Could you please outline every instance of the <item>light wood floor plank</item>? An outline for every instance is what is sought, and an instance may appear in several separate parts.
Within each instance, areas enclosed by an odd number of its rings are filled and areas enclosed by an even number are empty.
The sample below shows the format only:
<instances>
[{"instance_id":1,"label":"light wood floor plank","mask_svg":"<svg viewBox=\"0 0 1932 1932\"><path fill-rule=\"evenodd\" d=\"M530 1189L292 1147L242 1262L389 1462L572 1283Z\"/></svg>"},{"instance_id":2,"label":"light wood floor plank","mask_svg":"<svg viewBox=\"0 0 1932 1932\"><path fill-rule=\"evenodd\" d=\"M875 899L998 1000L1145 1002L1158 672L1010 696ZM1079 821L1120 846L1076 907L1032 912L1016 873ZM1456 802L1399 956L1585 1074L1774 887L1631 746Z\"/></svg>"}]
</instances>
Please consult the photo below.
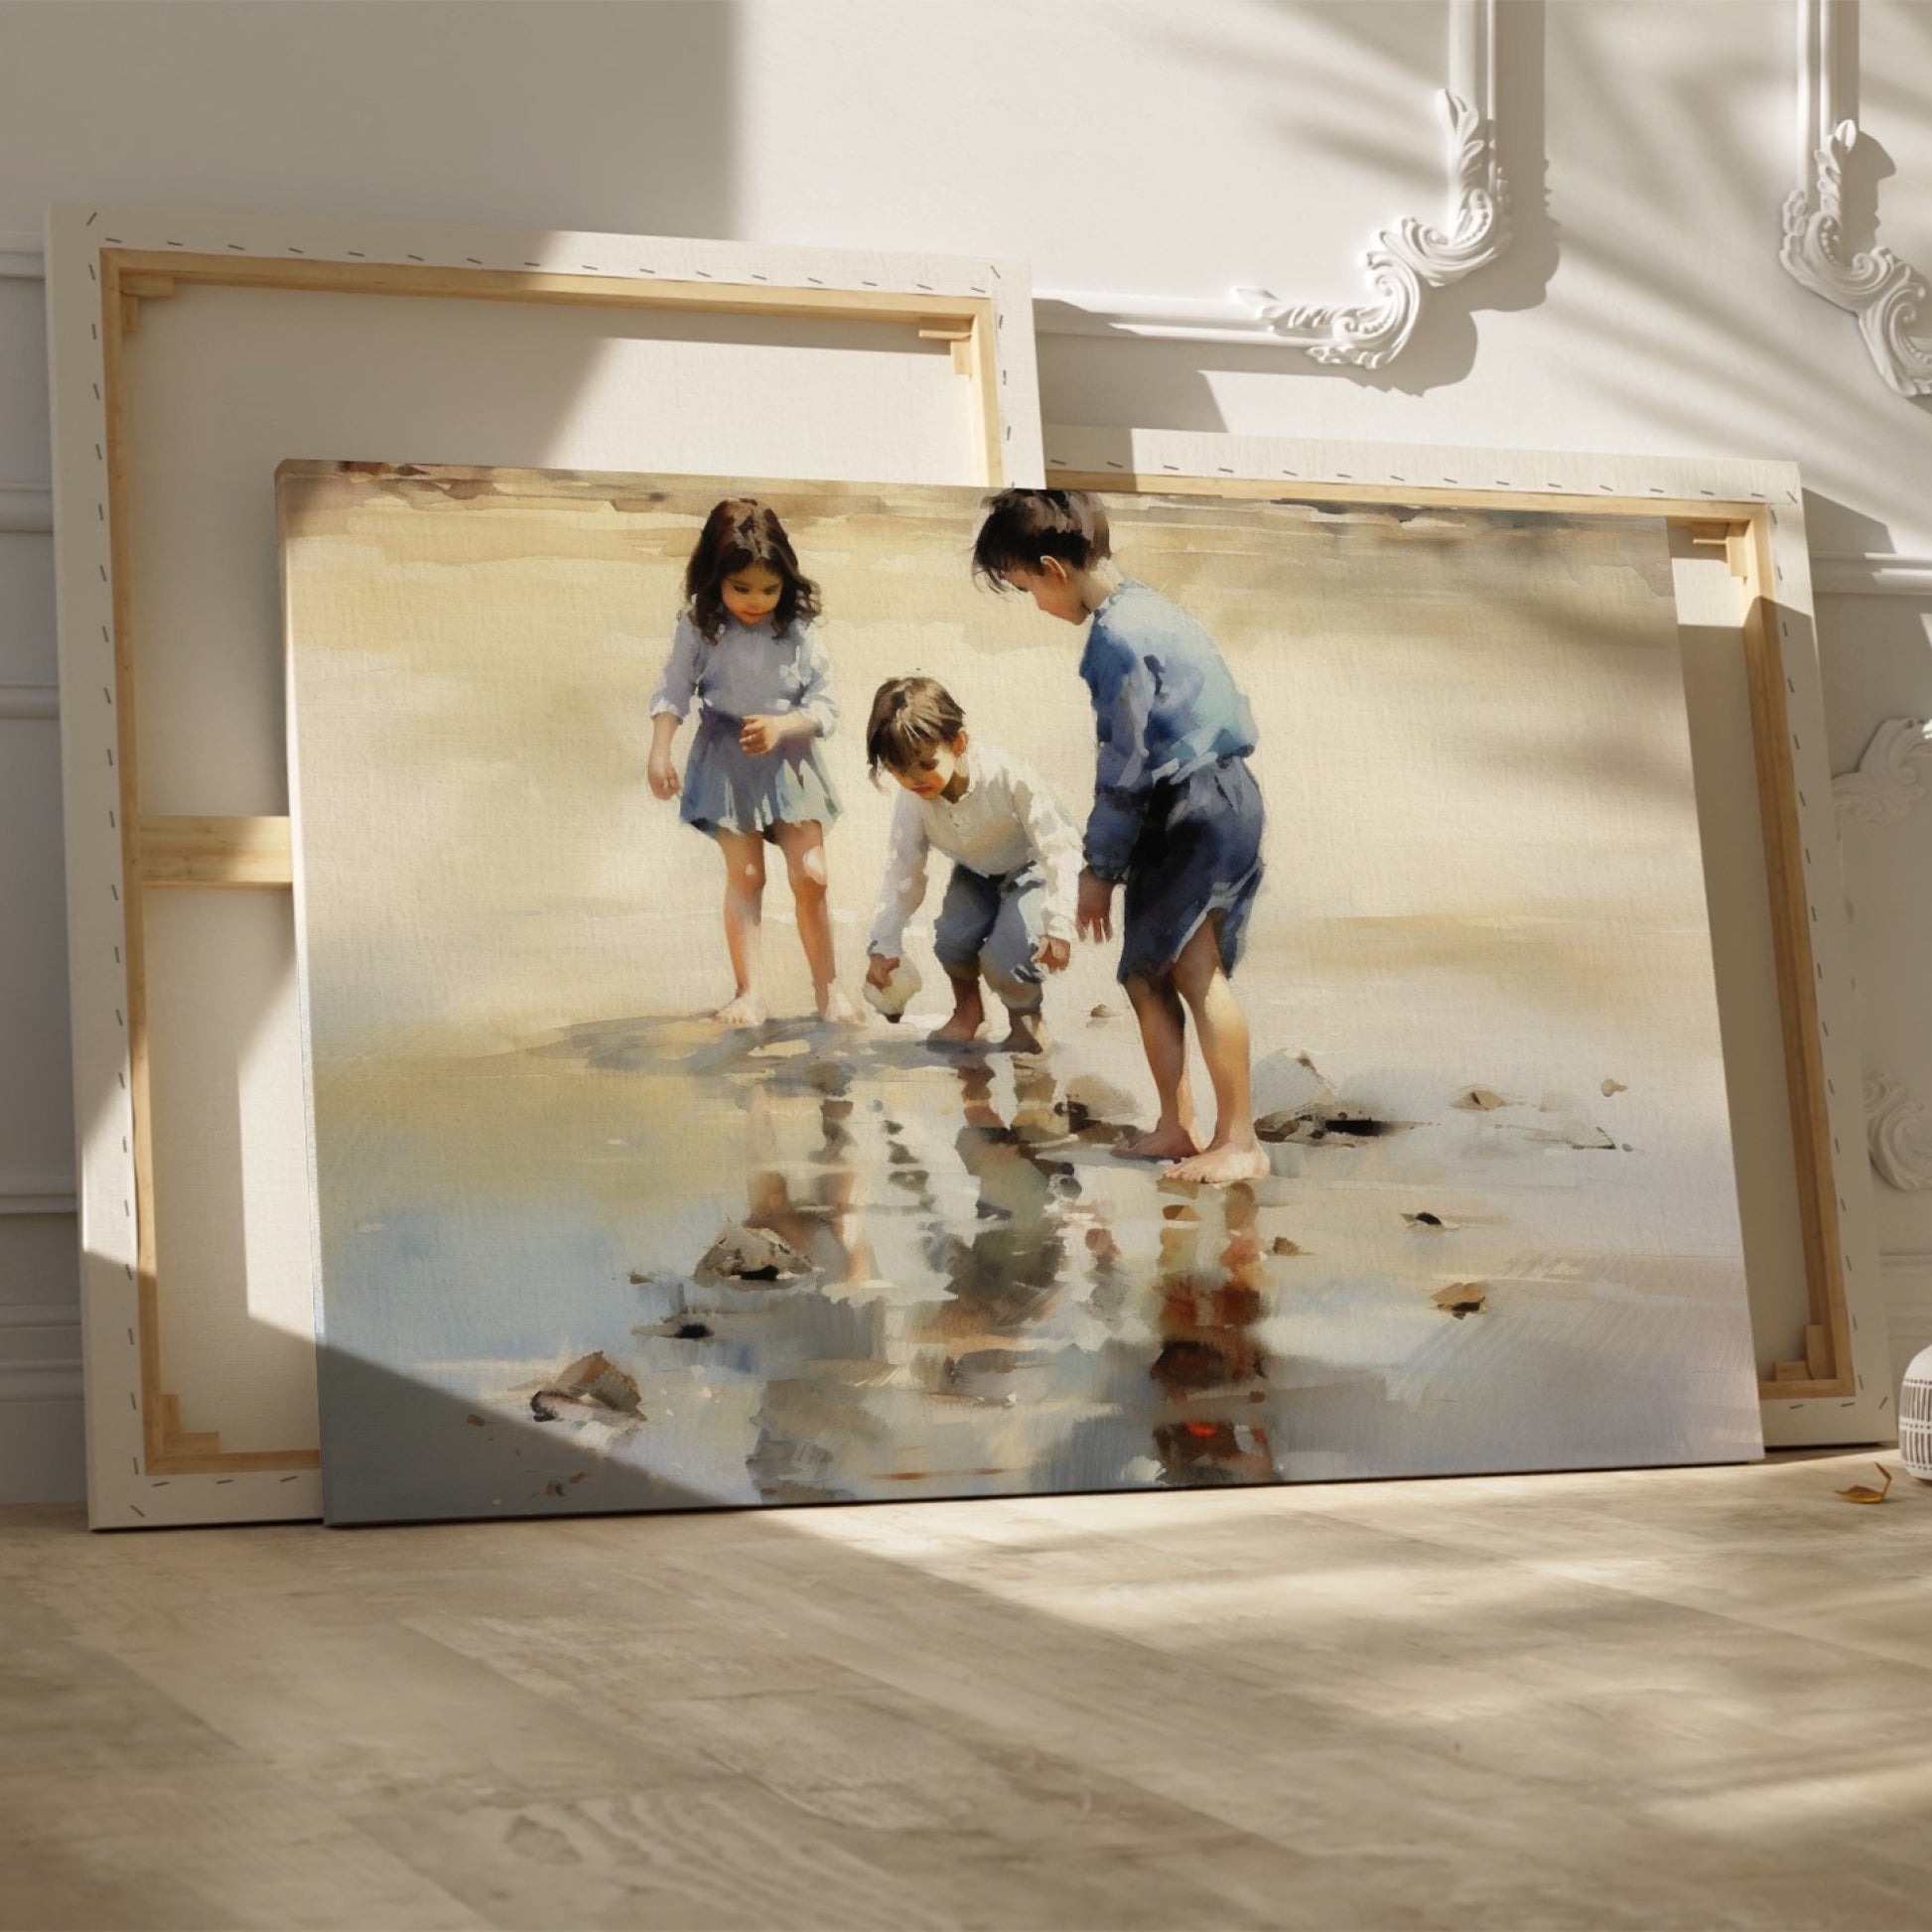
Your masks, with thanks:
<instances>
[{"instance_id":1,"label":"light wood floor plank","mask_svg":"<svg viewBox=\"0 0 1932 1932\"><path fill-rule=\"evenodd\" d=\"M300 1526L89 1538L72 1511L0 1510L0 1927L1932 1927L1932 1490L1903 1479L1882 1510L1850 1508L1831 1492L1868 1473L1868 1456L1785 1459L1758 1467L332 1532Z\"/></svg>"}]
</instances>

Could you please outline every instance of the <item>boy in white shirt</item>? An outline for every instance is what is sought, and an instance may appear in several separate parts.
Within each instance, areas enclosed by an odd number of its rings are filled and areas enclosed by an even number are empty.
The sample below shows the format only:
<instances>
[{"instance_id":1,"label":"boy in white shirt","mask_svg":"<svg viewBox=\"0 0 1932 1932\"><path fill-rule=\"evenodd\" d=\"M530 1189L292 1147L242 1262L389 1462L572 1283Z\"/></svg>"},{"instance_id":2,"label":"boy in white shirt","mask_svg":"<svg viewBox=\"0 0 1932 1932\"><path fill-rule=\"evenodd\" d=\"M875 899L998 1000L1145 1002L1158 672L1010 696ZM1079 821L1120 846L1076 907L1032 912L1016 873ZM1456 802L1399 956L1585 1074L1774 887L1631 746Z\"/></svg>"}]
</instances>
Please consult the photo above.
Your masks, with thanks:
<instances>
[{"instance_id":1,"label":"boy in white shirt","mask_svg":"<svg viewBox=\"0 0 1932 1932\"><path fill-rule=\"evenodd\" d=\"M985 1022L981 975L1008 1010L1010 1030L1003 1044L1014 1051L1036 1052L1046 1045L1040 1015L1044 973L1062 971L1070 961L1081 855L1079 832L1042 782L1023 763L991 746L969 744L962 710L943 686L927 676L887 680L875 697L867 732L868 765L875 779L882 764L903 789L895 806L887 869L870 943L869 983L884 988L900 961L905 923L924 899L928 851L936 849L955 864L934 931L935 953L952 986L955 1012L930 1037L943 1045L972 1041Z\"/></svg>"}]
</instances>

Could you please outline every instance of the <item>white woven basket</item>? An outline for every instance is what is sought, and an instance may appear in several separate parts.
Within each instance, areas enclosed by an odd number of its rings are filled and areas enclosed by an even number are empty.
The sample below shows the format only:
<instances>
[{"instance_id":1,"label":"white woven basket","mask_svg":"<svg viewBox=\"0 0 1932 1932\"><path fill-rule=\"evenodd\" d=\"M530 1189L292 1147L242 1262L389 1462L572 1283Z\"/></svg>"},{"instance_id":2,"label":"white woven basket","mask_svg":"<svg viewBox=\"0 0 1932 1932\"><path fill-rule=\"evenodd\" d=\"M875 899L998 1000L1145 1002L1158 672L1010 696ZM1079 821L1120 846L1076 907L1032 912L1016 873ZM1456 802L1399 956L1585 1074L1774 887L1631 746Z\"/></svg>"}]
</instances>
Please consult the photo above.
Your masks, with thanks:
<instances>
[{"instance_id":1,"label":"white woven basket","mask_svg":"<svg viewBox=\"0 0 1932 1932\"><path fill-rule=\"evenodd\" d=\"M1899 1445L1902 1462L1907 1470L1919 1479L1932 1481L1932 1347L1926 1347L1913 1358L1904 1374L1899 1403Z\"/></svg>"}]
</instances>

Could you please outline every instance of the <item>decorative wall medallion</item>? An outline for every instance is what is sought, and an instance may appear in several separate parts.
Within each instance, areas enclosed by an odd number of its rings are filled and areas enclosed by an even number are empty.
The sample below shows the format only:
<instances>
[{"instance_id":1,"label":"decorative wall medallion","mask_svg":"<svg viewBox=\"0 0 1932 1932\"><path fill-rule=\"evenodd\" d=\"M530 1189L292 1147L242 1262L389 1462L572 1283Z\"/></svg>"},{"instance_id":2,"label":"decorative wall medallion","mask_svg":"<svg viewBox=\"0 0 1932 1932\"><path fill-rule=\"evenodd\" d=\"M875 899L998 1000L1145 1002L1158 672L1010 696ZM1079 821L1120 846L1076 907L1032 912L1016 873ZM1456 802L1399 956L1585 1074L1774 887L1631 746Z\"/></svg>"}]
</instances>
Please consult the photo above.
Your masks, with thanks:
<instances>
[{"instance_id":1,"label":"decorative wall medallion","mask_svg":"<svg viewBox=\"0 0 1932 1932\"><path fill-rule=\"evenodd\" d=\"M1445 90L1436 99L1449 136L1451 195L1447 228L1434 227L1408 216L1380 235L1362 259L1381 299L1362 305L1282 304L1266 290L1239 288L1234 294L1276 338L1304 347L1312 360L1378 369L1406 347L1422 315L1427 291L1449 285L1498 257L1509 236L1507 187L1495 162L1493 124L1470 105Z\"/></svg>"},{"instance_id":2,"label":"decorative wall medallion","mask_svg":"<svg viewBox=\"0 0 1932 1932\"><path fill-rule=\"evenodd\" d=\"M1932 1118L1902 1084L1875 1073L1865 1076L1863 1093L1871 1161L1881 1178L1902 1192L1932 1189Z\"/></svg>"},{"instance_id":3,"label":"decorative wall medallion","mask_svg":"<svg viewBox=\"0 0 1932 1932\"><path fill-rule=\"evenodd\" d=\"M1901 396L1932 394L1932 339L1917 332L1932 306L1925 276L1886 247L1856 250L1847 244L1846 166L1861 135L1856 116L1843 110L1853 97L1858 65L1858 0L1798 0L1801 145L1800 184L1784 205L1781 261L1801 285L1856 316L1878 374ZM1875 190L1867 215L1876 222Z\"/></svg>"},{"instance_id":4,"label":"decorative wall medallion","mask_svg":"<svg viewBox=\"0 0 1932 1932\"><path fill-rule=\"evenodd\" d=\"M1917 766L1932 759L1932 726L1922 719L1890 719L1878 727L1855 770L1834 779L1834 797L1842 818L1878 826L1904 818L1927 794Z\"/></svg>"},{"instance_id":5,"label":"decorative wall medallion","mask_svg":"<svg viewBox=\"0 0 1932 1932\"><path fill-rule=\"evenodd\" d=\"M1249 343L1296 348L1319 363L1380 369L1402 352L1414 336L1432 291L1446 287L1499 258L1510 241L1509 195L1498 157L1495 123L1495 31L1498 0L1450 0L1450 84L1435 97L1448 137L1448 208L1441 227L1407 216L1376 235L1361 258L1376 293L1372 301L1350 304L1282 301L1265 288L1237 287L1224 297L1184 298L1038 291L1036 326L1042 333L1124 335L1147 339Z\"/></svg>"}]
</instances>

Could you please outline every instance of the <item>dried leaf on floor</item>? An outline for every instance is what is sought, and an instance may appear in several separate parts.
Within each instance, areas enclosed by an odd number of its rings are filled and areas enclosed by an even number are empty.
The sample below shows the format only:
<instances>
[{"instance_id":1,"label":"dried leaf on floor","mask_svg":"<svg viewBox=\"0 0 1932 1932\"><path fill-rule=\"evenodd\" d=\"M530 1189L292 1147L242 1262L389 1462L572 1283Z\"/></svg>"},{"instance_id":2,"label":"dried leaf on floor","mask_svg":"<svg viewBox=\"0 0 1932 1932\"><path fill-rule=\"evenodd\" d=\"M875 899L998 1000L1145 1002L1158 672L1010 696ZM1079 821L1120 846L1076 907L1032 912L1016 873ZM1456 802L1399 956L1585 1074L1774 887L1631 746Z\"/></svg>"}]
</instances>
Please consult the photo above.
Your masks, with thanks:
<instances>
[{"instance_id":1,"label":"dried leaf on floor","mask_svg":"<svg viewBox=\"0 0 1932 1932\"><path fill-rule=\"evenodd\" d=\"M1852 1503L1873 1505L1883 1503L1893 1480L1892 1471L1883 1465L1874 1464L1881 1477L1882 1485L1878 1490L1860 1483L1837 1491L1839 1497Z\"/></svg>"}]
</instances>

